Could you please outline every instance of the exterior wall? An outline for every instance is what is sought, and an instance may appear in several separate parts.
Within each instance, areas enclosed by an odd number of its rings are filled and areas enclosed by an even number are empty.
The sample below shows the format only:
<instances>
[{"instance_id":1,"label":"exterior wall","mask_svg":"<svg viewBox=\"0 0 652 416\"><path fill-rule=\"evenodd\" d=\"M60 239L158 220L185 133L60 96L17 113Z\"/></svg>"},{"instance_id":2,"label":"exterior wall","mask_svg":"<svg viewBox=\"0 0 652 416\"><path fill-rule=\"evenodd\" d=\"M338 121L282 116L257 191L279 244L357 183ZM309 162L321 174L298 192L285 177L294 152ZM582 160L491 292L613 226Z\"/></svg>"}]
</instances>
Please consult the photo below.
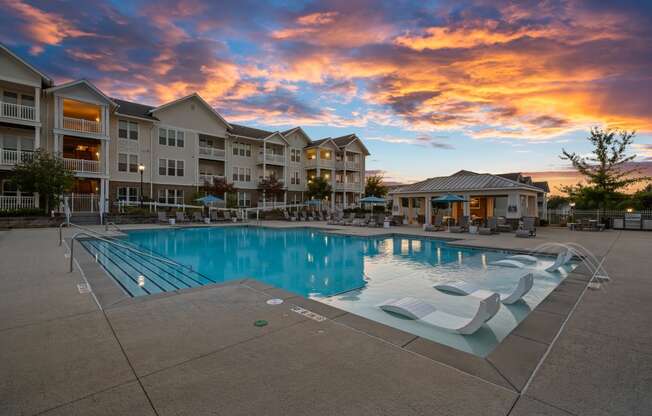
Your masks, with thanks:
<instances>
[{"instance_id":1,"label":"exterior wall","mask_svg":"<svg viewBox=\"0 0 652 416\"><path fill-rule=\"evenodd\" d=\"M2 68L0 75L0 79L8 81L16 84L20 84L26 86L30 86L34 88L41 88L41 77L16 59L3 51L0 50L0 68Z\"/></svg>"}]
</instances>

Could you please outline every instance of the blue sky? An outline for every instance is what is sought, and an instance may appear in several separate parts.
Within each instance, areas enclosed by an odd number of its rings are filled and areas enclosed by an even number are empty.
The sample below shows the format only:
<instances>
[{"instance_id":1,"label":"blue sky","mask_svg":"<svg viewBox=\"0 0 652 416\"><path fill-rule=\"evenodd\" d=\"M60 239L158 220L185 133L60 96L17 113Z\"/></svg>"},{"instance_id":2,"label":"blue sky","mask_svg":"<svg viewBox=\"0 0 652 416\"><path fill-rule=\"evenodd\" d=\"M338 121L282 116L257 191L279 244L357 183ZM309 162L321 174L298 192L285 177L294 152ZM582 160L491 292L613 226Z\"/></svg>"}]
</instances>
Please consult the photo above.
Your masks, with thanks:
<instances>
[{"instance_id":1,"label":"blue sky","mask_svg":"<svg viewBox=\"0 0 652 416\"><path fill-rule=\"evenodd\" d=\"M652 165L652 81L652 3L640 1L431 1L262 1L248 0L213 2L207 0L113 1L87 0L83 2L0 0L0 41L60 82L85 77L112 96L155 105L197 91L230 121L275 130L300 125L315 139L355 132L370 148L369 170L382 171L389 180L405 182L451 173L460 169L494 172L523 171L556 181L568 168L558 157L562 147L582 153L590 151L584 139L592 125L638 130L635 149L643 166Z\"/></svg>"}]
</instances>

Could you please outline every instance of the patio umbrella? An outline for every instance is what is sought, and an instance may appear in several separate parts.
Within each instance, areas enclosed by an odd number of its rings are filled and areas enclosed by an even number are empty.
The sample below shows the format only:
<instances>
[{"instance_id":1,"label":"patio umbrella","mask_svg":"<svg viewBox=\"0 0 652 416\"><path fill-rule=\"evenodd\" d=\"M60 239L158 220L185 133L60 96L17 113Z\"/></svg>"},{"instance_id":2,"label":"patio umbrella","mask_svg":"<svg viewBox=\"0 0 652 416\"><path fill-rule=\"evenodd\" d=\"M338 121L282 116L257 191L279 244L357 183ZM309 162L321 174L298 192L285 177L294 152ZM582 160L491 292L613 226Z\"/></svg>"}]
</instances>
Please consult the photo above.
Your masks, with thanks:
<instances>
[{"instance_id":1,"label":"patio umbrella","mask_svg":"<svg viewBox=\"0 0 652 416\"><path fill-rule=\"evenodd\" d=\"M384 204L386 203L386 199L374 196L369 196L363 198L358 201L361 203L368 204L372 204L372 214L373 216L374 207L375 205Z\"/></svg>"},{"instance_id":2,"label":"patio umbrella","mask_svg":"<svg viewBox=\"0 0 652 416\"><path fill-rule=\"evenodd\" d=\"M466 200L462 197L458 195L450 194L445 194L445 195L438 197L433 197L430 202L443 203L448 203L448 206L450 210L450 208L452 203L455 202L466 202ZM447 224L450 231L450 224L447 219Z\"/></svg>"},{"instance_id":3,"label":"patio umbrella","mask_svg":"<svg viewBox=\"0 0 652 416\"><path fill-rule=\"evenodd\" d=\"M213 195L206 195L206 196L199 198L195 200L198 201L204 204L204 205L208 205L217 202L221 202L225 201L221 198Z\"/></svg>"}]
</instances>

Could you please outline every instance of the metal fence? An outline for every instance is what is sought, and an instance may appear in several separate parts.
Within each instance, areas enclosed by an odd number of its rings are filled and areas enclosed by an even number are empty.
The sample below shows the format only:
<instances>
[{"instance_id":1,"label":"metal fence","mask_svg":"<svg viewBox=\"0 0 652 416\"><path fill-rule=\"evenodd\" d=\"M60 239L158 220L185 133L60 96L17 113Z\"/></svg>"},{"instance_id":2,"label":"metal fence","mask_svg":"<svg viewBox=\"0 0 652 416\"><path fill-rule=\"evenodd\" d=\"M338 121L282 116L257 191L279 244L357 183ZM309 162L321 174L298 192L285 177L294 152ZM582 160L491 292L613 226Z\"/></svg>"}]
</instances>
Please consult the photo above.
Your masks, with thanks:
<instances>
[{"instance_id":1,"label":"metal fence","mask_svg":"<svg viewBox=\"0 0 652 416\"><path fill-rule=\"evenodd\" d=\"M547 214L547 219L548 223L554 225L565 224L569 222L577 222L586 219L594 219L600 222L615 218L622 218L629 213L625 210L575 210L571 209L553 210L548 209ZM635 211L641 214L642 218L652 218L652 210Z\"/></svg>"}]
</instances>

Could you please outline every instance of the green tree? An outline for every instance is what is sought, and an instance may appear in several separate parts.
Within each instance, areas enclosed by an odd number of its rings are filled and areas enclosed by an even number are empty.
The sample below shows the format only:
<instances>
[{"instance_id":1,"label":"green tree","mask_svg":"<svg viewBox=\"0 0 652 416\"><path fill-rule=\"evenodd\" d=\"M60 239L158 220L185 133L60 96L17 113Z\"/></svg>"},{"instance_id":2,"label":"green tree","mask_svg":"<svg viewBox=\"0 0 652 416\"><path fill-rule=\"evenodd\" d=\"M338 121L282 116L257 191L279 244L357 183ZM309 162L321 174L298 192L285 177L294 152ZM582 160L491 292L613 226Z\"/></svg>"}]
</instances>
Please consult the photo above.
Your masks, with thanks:
<instances>
[{"instance_id":1,"label":"green tree","mask_svg":"<svg viewBox=\"0 0 652 416\"><path fill-rule=\"evenodd\" d=\"M72 188L74 178L74 174L64 166L63 160L42 149L38 149L33 153L33 158L15 166L10 177L11 182L22 191L27 192L38 193L43 203L44 210L47 213L60 202L61 196Z\"/></svg>"},{"instance_id":2,"label":"green tree","mask_svg":"<svg viewBox=\"0 0 652 416\"><path fill-rule=\"evenodd\" d=\"M225 177L213 177L213 183L207 183L205 186L205 191L210 194L224 198L225 198L225 194L230 195L235 194L236 190L235 186L231 183L227 182Z\"/></svg>"},{"instance_id":3,"label":"green tree","mask_svg":"<svg viewBox=\"0 0 652 416\"><path fill-rule=\"evenodd\" d=\"M384 178L380 175L375 175L367 177L365 185L365 196L372 196L381 197L381 198L386 196L388 192L388 188L384 183Z\"/></svg>"},{"instance_id":4,"label":"green tree","mask_svg":"<svg viewBox=\"0 0 652 416\"><path fill-rule=\"evenodd\" d=\"M558 209L565 205L569 202L569 198L564 196L554 195L549 198L547 202L547 205L549 209Z\"/></svg>"},{"instance_id":5,"label":"green tree","mask_svg":"<svg viewBox=\"0 0 652 416\"><path fill-rule=\"evenodd\" d=\"M572 198L588 198L585 202L589 205L596 205L596 208L604 209L614 205L622 199L622 194L619 190L650 179L641 175L640 169L630 166L629 162L633 161L637 155L627 155L628 147L632 144L635 133L622 130L618 131L593 127L587 140L594 146L590 156L585 156L562 149L561 159L570 161L575 169L585 178L586 186L567 187L563 189Z\"/></svg>"},{"instance_id":6,"label":"green tree","mask_svg":"<svg viewBox=\"0 0 652 416\"><path fill-rule=\"evenodd\" d=\"M327 198L331 195L332 191L332 187L327 180L321 177L316 177L316 178L309 180L307 185L308 189L307 196L312 199L323 200Z\"/></svg>"},{"instance_id":7,"label":"green tree","mask_svg":"<svg viewBox=\"0 0 652 416\"><path fill-rule=\"evenodd\" d=\"M284 186L283 182L278 179L273 172L268 178L264 178L259 182L258 189L262 194L264 199L272 198L282 196L284 192Z\"/></svg>"}]
</instances>

